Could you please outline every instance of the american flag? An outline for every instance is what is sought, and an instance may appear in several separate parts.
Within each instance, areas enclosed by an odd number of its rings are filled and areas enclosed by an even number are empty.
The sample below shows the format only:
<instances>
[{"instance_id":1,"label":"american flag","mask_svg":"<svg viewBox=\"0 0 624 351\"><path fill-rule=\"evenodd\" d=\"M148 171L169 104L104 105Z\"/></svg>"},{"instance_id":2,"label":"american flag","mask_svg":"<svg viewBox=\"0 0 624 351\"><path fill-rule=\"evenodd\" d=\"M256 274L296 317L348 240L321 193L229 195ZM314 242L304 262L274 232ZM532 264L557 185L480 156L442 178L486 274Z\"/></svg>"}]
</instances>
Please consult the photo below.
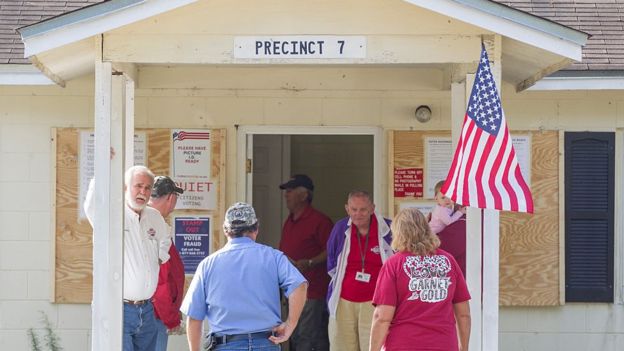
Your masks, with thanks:
<instances>
[{"instance_id":1,"label":"american flag","mask_svg":"<svg viewBox=\"0 0 624 351\"><path fill-rule=\"evenodd\" d=\"M178 132L174 132L173 135L173 141L181 141L186 139L205 140L209 140L210 134L209 132L190 132L180 131Z\"/></svg>"},{"instance_id":2,"label":"american flag","mask_svg":"<svg viewBox=\"0 0 624 351\"><path fill-rule=\"evenodd\" d=\"M441 192L461 205L482 208L533 213L533 206L531 192L522 176L505 118L500 99L489 64L489 60L485 49L482 44L482 51L460 137L447 178Z\"/></svg>"}]
</instances>

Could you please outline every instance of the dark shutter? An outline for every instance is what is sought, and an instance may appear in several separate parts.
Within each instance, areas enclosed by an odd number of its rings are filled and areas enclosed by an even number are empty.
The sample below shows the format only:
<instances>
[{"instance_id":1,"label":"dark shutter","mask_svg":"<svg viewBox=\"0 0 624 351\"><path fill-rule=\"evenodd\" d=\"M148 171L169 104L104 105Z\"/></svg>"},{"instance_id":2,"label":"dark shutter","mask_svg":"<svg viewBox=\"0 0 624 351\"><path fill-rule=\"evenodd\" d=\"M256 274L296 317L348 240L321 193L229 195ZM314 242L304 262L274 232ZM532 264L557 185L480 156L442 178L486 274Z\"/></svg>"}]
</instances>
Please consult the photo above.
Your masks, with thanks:
<instances>
[{"instance_id":1,"label":"dark shutter","mask_svg":"<svg viewBox=\"0 0 624 351\"><path fill-rule=\"evenodd\" d=\"M565 266L566 302L613 302L614 262L614 174L615 134L598 132L565 132Z\"/></svg>"}]
</instances>

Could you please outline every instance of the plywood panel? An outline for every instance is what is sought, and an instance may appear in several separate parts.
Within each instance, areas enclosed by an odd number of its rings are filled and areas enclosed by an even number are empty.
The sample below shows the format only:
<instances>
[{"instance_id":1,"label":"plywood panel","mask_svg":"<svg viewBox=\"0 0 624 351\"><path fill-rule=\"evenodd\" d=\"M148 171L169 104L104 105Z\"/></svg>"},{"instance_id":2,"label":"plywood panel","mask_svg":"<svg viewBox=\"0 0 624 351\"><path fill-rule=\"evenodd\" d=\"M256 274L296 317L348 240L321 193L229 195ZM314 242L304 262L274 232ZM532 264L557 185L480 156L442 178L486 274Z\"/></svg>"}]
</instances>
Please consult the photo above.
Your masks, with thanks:
<instances>
[{"instance_id":1,"label":"plywood panel","mask_svg":"<svg viewBox=\"0 0 624 351\"><path fill-rule=\"evenodd\" d=\"M153 129L149 130L145 130L147 137L147 156L148 162L147 167L156 175L170 175L171 134L169 129Z\"/></svg>"},{"instance_id":2,"label":"plywood panel","mask_svg":"<svg viewBox=\"0 0 624 351\"><path fill-rule=\"evenodd\" d=\"M56 147L57 153L56 160L55 235L55 253L54 292L53 301L59 303L91 303L92 274L92 228L86 220L78 221L79 208L77 203L79 189L78 184L78 139L79 129L58 129L56 136Z\"/></svg>"},{"instance_id":3,"label":"plywood panel","mask_svg":"<svg viewBox=\"0 0 624 351\"><path fill-rule=\"evenodd\" d=\"M504 306L550 306L559 305L559 205L558 200L559 192L558 169L559 165L558 142L558 133L554 131L532 132L532 162L531 188L536 208L533 215L507 212L502 212L500 218L501 232L500 249L500 304Z\"/></svg>"},{"instance_id":4,"label":"plywood panel","mask_svg":"<svg viewBox=\"0 0 624 351\"><path fill-rule=\"evenodd\" d=\"M226 161L226 129L212 129L212 156L211 174L214 180L218 180L219 184L217 188L218 190L217 196L218 208L212 215L213 225L212 238L212 250L216 250L225 245L226 239L222 229L222 224L224 219L225 207L225 183Z\"/></svg>"},{"instance_id":5,"label":"plywood panel","mask_svg":"<svg viewBox=\"0 0 624 351\"><path fill-rule=\"evenodd\" d=\"M559 208L558 199L559 193L558 170L559 166L558 143L558 133L554 131L539 131L527 132L515 131L514 134L530 134L532 139L531 148L531 187L535 204L535 213L531 215L507 212L501 212L500 223L500 304L504 306L546 306L559 304L559 277L560 273L559 252ZM447 136L451 133L432 131L394 131L391 157L394 167L413 167L424 168L424 138L430 136ZM401 202L413 200L415 198L393 198L393 188L389 187L390 197L394 199L394 208L396 212Z\"/></svg>"},{"instance_id":6,"label":"plywood panel","mask_svg":"<svg viewBox=\"0 0 624 351\"><path fill-rule=\"evenodd\" d=\"M56 151L55 239L54 276L53 280L54 290L53 301L59 303L90 303L92 299L92 229L87 220L78 220L79 178L79 130L70 128L56 130ZM225 176L226 156L225 143L226 131L222 129L212 129L212 158L211 173L217 188L217 209L210 211L197 211L183 210L175 211L174 215L212 216L212 251L216 250L226 243L220 224L223 220L225 197ZM147 137L147 166L157 175L170 175L171 130L167 129L151 129L145 130Z\"/></svg>"}]
</instances>

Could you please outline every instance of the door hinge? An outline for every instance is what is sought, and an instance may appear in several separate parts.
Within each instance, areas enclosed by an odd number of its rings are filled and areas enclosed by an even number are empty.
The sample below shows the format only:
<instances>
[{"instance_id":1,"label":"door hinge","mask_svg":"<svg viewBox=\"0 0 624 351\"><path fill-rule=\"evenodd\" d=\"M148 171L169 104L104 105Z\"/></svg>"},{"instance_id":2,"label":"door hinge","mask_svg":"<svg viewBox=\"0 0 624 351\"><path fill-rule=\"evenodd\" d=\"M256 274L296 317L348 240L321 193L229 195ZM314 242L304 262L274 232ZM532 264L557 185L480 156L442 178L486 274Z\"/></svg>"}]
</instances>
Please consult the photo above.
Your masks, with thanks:
<instances>
[{"instance_id":1,"label":"door hinge","mask_svg":"<svg viewBox=\"0 0 624 351\"><path fill-rule=\"evenodd\" d=\"M252 159L249 159L249 157L246 161L246 173L250 174L251 172L252 174Z\"/></svg>"}]
</instances>

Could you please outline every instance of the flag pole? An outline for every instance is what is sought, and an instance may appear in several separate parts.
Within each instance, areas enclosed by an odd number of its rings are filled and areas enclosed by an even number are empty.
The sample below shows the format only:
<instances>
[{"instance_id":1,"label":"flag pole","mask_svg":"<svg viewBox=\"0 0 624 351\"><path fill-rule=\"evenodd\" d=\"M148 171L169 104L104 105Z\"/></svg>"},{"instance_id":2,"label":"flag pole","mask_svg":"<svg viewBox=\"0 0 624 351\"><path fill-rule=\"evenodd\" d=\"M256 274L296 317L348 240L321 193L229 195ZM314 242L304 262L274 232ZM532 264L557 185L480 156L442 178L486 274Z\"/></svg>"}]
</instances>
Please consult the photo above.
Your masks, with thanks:
<instances>
[{"instance_id":1,"label":"flag pole","mask_svg":"<svg viewBox=\"0 0 624 351\"><path fill-rule=\"evenodd\" d=\"M469 350L482 351L482 277L483 273L482 268L482 232L482 210L475 207L468 207L466 217L466 279L471 297L470 306L472 323L471 328L471 334L469 346ZM456 150L458 139L459 141L463 122L466 112L467 104L475 78L475 73L468 73L463 82L453 84L451 88L452 109L451 113L452 117L451 129L452 133L452 148Z\"/></svg>"},{"instance_id":2,"label":"flag pole","mask_svg":"<svg viewBox=\"0 0 624 351\"><path fill-rule=\"evenodd\" d=\"M483 216L483 282L482 297L483 301L482 306L482 340L483 350L494 351L498 350L499 316L499 215L499 211L495 210L483 209Z\"/></svg>"},{"instance_id":3,"label":"flag pole","mask_svg":"<svg viewBox=\"0 0 624 351\"><path fill-rule=\"evenodd\" d=\"M533 212L532 195L521 174L507 125L500 97L501 71L501 37L497 35L482 37L481 53L476 74L466 76L466 94L470 87L464 116L458 140L450 169L442 190L444 194L458 203L469 207L467 215L467 279L471 295L472 333L470 346L472 350L498 351L499 295L499 239L500 229L499 210ZM457 122L458 108L459 103L453 103L453 122ZM455 88L453 99L464 99ZM490 48L493 65L490 65L490 59L486 47ZM453 127L453 133L457 134L457 129Z\"/></svg>"},{"instance_id":4,"label":"flag pole","mask_svg":"<svg viewBox=\"0 0 624 351\"><path fill-rule=\"evenodd\" d=\"M500 229L499 210L484 209L482 218L483 240L483 255L482 324L482 350L494 351L498 351L499 321L499 271ZM502 87L501 85L502 81L501 58L502 54L502 37L499 35L488 35L487 38L482 38L484 46L489 53L489 58L492 63L491 68L491 72L498 90L500 99Z\"/></svg>"}]
</instances>

